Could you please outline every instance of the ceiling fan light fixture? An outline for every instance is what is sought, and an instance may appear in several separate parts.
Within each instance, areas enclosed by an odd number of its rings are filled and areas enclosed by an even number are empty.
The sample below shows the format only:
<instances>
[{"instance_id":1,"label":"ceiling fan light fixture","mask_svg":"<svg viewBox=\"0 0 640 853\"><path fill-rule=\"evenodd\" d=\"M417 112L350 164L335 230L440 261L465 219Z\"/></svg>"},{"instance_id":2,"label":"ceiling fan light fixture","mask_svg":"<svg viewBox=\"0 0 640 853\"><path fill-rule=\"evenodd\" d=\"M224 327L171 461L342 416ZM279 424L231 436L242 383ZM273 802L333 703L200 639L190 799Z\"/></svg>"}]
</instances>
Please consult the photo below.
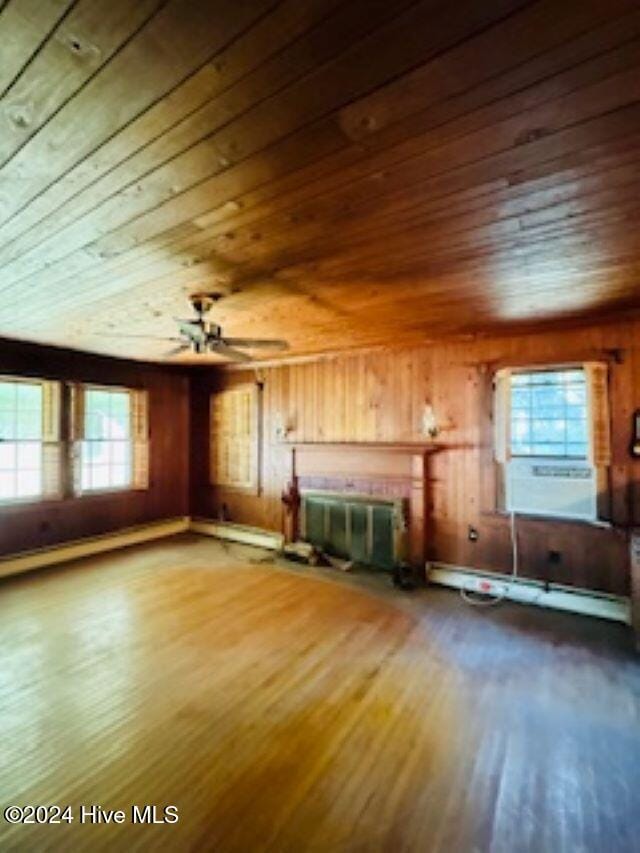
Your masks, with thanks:
<instances>
[{"instance_id":1,"label":"ceiling fan light fixture","mask_svg":"<svg viewBox=\"0 0 640 853\"><path fill-rule=\"evenodd\" d=\"M189 299L197 316L186 320L174 318L178 326L178 337L160 337L144 335L106 335L110 337L135 337L167 341L178 345L165 354L166 358L189 351L197 355L213 354L223 356L234 362L246 363L253 361L252 356L242 350L247 349L255 349L284 350L288 349L288 343L283 340L274 339L236 338L224 336L222 327L214 322L204 318L213 305L225 294L219 293L198 293L190 295Z\"/></svg>"}]
</instances>

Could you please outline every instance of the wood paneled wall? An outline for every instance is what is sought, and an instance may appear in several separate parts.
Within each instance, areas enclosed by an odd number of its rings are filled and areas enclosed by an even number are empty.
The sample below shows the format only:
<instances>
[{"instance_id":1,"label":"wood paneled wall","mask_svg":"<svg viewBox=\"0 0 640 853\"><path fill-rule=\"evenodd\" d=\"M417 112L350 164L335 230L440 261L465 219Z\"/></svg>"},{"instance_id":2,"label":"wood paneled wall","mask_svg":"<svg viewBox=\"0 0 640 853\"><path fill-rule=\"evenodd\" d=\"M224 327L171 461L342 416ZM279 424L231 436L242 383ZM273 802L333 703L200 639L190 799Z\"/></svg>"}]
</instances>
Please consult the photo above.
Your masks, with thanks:
<instances>
[{"instance_id":1,"label":"wood paneled wall","mask_svg":"<svg viewBox=\"0 0 640 853\"><path fill-rule=\"evenodd\" d=\"M66 500L0 505L0 556L49 546L76 539L109 532L138 524L188 513L189 385L187 376L178 369L85 354L73 351L8 341L0 341L0 373L146 388L149 392L151 457L149 490L90 495Z\"/></svg>"},{"instance_id":2,"label":"wood paneled wall","mask_svg":"<svg viewBox=\"0 0 640 853\"><path fill-rule=\"evenodd\" d=\"M443 428L431 465L428 488L430 513L428 557L452 564L498 571L510 571L511 553L508 520L495 512L488 386L493 367L500 364L541 364L604 357L611 360L610 384L613 438L611 482L614 527L610 530L583 523L520 519L518 527L522 574L544 580L622 594L629 592L627 533L629 525L640 521L640 463L629 456L632 411L640 405L640 322L633 321L517 336L328 357L307 363L285 365L252 371L204 371L192 374L192 513L207 516L219 514L223 503L234 521L282 530L283 514L280 497L291 448L276 436L278 426L290 427L287 442L420 442L420 415L425 401L431 402ZM248 381L253 375L263 381L262 491L259 495L212 489L207 482L207 414L209 393L214 389ZM479 530L477 542L468 541L469 525ZM550 561L549 551L560 552L560 563ZM620 350L621 363L616 363L613 350Z\"/></svg>"}]
</instances>

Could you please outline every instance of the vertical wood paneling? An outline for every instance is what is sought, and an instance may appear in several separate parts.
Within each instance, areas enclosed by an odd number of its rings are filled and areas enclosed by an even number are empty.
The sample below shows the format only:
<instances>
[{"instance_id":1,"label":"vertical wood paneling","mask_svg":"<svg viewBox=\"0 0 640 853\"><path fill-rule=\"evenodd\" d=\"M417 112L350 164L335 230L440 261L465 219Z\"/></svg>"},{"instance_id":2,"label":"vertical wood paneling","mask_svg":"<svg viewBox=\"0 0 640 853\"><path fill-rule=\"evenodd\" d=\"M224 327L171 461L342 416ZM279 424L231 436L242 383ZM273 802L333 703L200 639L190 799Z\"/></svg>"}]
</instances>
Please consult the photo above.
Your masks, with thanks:
<instances>
[{"instance_id":1,"label":"vertical wood paneling","mask_svg":"<svg viewBox=\"0 0 640 853\"><path fill-rule=\"evenodd\" d=\"M638 328L634 325L630 330L629 363L628 370L635 383L631 395L633 409L640 408L640 343L638 339ZM636 526L640 525L640 460L633 458L629 458L628 466L629 470L629 500L631 508L631 523Z\"/></svg>"},{"instance_id":2,"label":"vertical wood paneling","mask_svg":"<svg viewBox=\"0 0 640 853\"><path fill-rule=\"evenodd\" d=\"M640 404L640 321L576 329L431 346L326 357L309 364L287 365L265 369L264 490L261 498L224 494L224 500L235 520L280 529L282 513L280 499L289 448L276 440L274 424L288 420L296 427L288 441L395 442L422 441L419 431L422 408L427 399L433 405L442 430L438 440L438 452L430 456L427 498L430 510L428 556L447 562L500 571L510 571L511 551L507 519L496 514L489 398L491 371L498 361L536 364L580 360L616 348L623 350L623 362L611 365L610 392L612 413L613 459L611 474L615 523L620 527L613 530L556 521L518 521L522 571L526 575L620 593L628 589L628 564L624 525L631 519L640 520L640 462L628 456L632 413ZM201 495L193 511L207 515L215 511L215 499ZM218 374L217 382L235 383L252 374L234 371ZM561 552L560 565L549 563L549 550ZM468 525L478 528L478 542L468 541ZM202 397L194 396L195 407Z\"/></svg>"}]
</instances>

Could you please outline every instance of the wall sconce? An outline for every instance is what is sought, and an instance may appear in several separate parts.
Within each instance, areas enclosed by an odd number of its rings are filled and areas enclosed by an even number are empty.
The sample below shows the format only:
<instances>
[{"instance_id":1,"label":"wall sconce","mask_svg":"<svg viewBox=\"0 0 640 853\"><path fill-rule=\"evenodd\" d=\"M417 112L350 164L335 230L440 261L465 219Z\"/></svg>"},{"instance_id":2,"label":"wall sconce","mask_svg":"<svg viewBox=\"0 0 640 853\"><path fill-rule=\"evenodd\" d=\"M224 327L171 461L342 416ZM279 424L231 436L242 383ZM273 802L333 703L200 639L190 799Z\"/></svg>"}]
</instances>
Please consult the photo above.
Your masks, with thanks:
<instances>
[{"instance_id":1,"label":"wall sconce","mask_svg":"<svg viewBox=\"0 0 640 853\"><path fill-rule=\"evenodd\" d=\"M428 402L424 404L421 418L420 427L420 431L423 436L432 440L434 440L438 435L440 431L433 406Z\"/></svg>"},{"instance_id":2,"label":"wall sconce","mask_svg":"<svg viewBox=\"0 0 640 853\"><path fill-rule=\"evenodd\" d=\"M277 440L282 441L286 441L295 430L295 426L291 418L284 418L282 414L278 413L275 417L275 435Z\"/></svg>"}]
</instances>

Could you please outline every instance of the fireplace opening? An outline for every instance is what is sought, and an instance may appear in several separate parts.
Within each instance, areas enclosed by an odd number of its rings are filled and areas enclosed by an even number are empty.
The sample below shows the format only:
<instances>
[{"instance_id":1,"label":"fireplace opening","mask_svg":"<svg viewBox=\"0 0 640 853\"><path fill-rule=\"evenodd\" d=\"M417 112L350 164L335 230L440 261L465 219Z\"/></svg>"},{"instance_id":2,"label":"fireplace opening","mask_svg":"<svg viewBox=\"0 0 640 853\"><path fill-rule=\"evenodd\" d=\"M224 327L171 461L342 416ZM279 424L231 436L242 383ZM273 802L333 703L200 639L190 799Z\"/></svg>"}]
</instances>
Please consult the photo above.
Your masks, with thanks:
<instances>
[{"instance_id":1,"label":"fireplace opening","mask_svg":"<svg viewBox=\"0 0 640 853\"><path fill-rule=\"evenodd\" d=\"M303 539L315 545L328 554L380 569L391 570L403 559L405 532L405 514L402 500L321 492L304 492L301 497L300 532Z\"/></svg>"}]
</instances>

